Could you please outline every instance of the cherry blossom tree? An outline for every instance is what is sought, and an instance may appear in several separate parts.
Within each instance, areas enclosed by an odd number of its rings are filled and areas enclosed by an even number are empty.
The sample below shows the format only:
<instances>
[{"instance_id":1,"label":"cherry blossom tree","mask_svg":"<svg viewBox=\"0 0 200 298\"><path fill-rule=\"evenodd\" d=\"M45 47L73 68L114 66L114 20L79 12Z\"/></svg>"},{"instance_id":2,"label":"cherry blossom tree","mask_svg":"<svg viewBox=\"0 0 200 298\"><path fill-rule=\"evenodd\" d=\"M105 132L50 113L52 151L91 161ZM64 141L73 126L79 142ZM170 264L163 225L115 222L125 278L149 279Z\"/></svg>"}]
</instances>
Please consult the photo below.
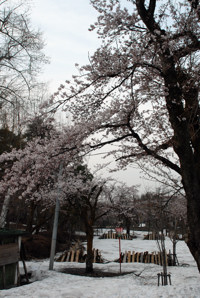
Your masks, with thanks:
<instances>
[{"instance_id":1,"label":"cherry blossom tree","mask_svg":"<svg viewBox=\"0 0 200 298\"><path fill-rule=\"evenodd\" d=\"M114 145L112 152L122 169L139 158L170 169L179 176L185 192L187 201L187 214L189 231L187 244L200 269L200 168L199 85L199 57L200 43L199 39L200 27L199 1L181 0L176 1L140 0L125 1L115 0L91 0L92 5L100 13L97 21L89 30L96 30L102 41L102 46L96 50L91 57L88 65L79 68L79 73L70 84L67 80L65 87L61 85L58 91L51 98L51 109L55 109L62 104L64 109L70 109L74 116L74 122L84 118L93 132L98 132L91 141L91 147L99 148L106 144Z\"/></svg>"},{"instance_id":2,"label":"cherry blossom tree","mask_svg":"<svg viewBox=\"0 0 200 298\"><path fill-rule=\"evenodd\" d=\"M94 256L93 251L93 247L94 225L96 221L104 216L109 212L111 208L111 204L109 204L109 192L110 190L105 181L99 178L93 176L88 170L86 166L81 165L77 167L78 173L73 177L68 177L67 182L65 179L65 184L62 188L62 192L64 192L66 197L65 201L69 203L69 212L73 211L82 221L86 233L87 243L86 270L87 273L93 272L93 262Z\"/></svg>"},{"instance_id":3,"label":"cherry blossom tree","mask_svg":"<svg viewBox=\"0 0 200 298\"><path fill-rule=\"evenodd\" d=\"M1 145L0 154L4 153L5 152L10 152L14 148L18 149L23 147L24 145L23 137L15 135L15 133L11 132L7 127L3 127L5 128L0 129L0 135ZM9 200L8 201L5 197L5 201L0 195L0 202L2 213L3 215L6 211L7 212ZM5 169L7 166L7 168L12 166L12 163L11 163L4 162L0 164L0 178L1 180L4 175Z\"/></svg>"},{"instance_id":4,"label":"cherry blossom tree","mask_svg":"<svg viewBox=\"0 0 200 298\"><path fill-rule=\"evenodd\" d=\"M41 202L47 207L55 203L55 199L57 195L58 173L61 162L63 166L63 176L65 177L74 176L74 165L77 163L81 163L84 152L82 144L85 137L83 132L81 133L81 127L77 126L69 126L61 131L53 129L51 132L47 130L47 135L42 137L36 137L27 143L24 149L14 149L9 153L3 153L0 157L0 163L4 165L5 168L3 177L0 182L1 196L3 199L5 197L0 219L0 226L4 227L10 200L16 196L20 199L24 199L27 204L32 206L29 211L33 213L35 207ZM30 221L32 217L30 214Z\"/></svg>"},{"instance_id":5,"label":"cherry blossom tree","mask_svg":"<svg viewBox=\"0 0 200 298\"><path fill-rule=\"evenodd\" d=\"M108 205L104 206L104 204L107 200L105 181L95 178L83 164L83 157L87 151L84 145L84 141L87 136L87 129L85 133L84 126L76 125L68 126L61 131L55 129L50 118L47 122L37 118L29 126L26 135L29 140L24 149L14 149L10 152L4 153L0 156L0 163L5 164L5 169L3 177L0 183L1 197L5 197L0 219L0 227L3 228L5 223L10 201L16 197L25 201L29 211L27 228L31 233L33 230L33 216L37 207L43 207L42 212L40 209L40 216L44 216L46 210L55 205L56 200L58 193L58 187L60 190L59 199L61 206L69 205L69 210L75 211L76 215L80 217L84 225L87 237L87 247L86 272L93 272L93 227L96 220L104 215L108 212ZM58 172L62 164L62 174L59 178ZM101 198L101 205L98 204ZM7 163L10 165L6 168ZM38 225L34 228L38 229Z\"/></svg>"},{"instance_id":6,"label":"cherry blossom tree","mask_svg":"<svg viewBox=\"0 0 200 298\"><path fill-rule=\"evenodd\" d=\"M40 210L40 215L44 217L45 211L55 204L59 188L59 199L61 206L69 205L69 210L75 211L76 215L80 217L84 225L87 237L87 247L86 272L93 272L93 227L96 220L104 215L108 212L107 203L105 208L104 204L107 200L108 188L105 187L105 181L94 177L83 163L83 157L87 151L87 146L84 145L84 141L88 136L88 132L83 125L74 125L68 126L61 131L55 128L51 119L42 119L37 117L30 124L26 133L27 143L23 149L14 149L10 152L3 153L0 157L0 162L5 168L3 177L0 183L0 189L1 195L4 199L4 202L0 218L0 227L4 228L10 201L16 197L25 201L29 211L27 228L31 233L33 230L33 216L37 207L43 207L43 211ZM58 174L62 165L62 175ZM99 203L101 198L101 206ZM38 225L34 228L38 229Z\"/></svg>"},{"instance_id":7,"label":"cherry blossom tree","mask_svg":"<svg viewBox=\"0 0 200 298\"><path fill-rule=\"evenodd\" d=\"M139 217L139 215L138 194L137 193L138 191L136 186L133 186L129 187L124 183L120 185L116 185L113 191L111 196L112 206L112 214L117 220L116 224L118 224L118 225L126 228L127 235L129 236L130 234L131 225L134 223L138 223Z\"/></svg>"},{"instance_id":8,"label":"cherry blossom tree","mask_svg":"<svg viewBox=\"0 0 200 298\"><path fill-rule=\"evenodd\" d=\"M140 207L143 212L144 222L148 227L148 231L154 232L157 237L157 242L159 245L159 249L164 248L165 250L164 237L165 239L165 234L169 236L172 242L172 264L175 265L177 264L176 248L177 243L180 239L180 234L184 235L187 230L187 214L186 201L185 197L179 195L172 195L165 189L156 189L156 192L148 192L142 195L140 199L141 203ZM165 253L164 251L161 252Z\"/></svg>"}]
</instances>

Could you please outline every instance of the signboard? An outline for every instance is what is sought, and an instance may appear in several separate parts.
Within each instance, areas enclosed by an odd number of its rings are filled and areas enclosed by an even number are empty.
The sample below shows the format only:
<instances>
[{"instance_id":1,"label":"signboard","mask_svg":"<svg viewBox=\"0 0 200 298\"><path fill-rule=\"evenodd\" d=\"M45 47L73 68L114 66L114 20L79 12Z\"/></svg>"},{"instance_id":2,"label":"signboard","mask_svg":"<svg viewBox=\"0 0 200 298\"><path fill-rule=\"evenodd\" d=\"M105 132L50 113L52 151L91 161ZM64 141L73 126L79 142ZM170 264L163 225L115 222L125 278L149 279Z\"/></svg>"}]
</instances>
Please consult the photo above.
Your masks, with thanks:
<instances>
[{"instance_id":1,"label":"signboard","mask_svg":"<svg viewBox=\"0 0 200 298\"><path fill-rule=\"evenodd\" d=\"M118 236L122 236L121 235L123 232L123 228L122 227L119 227L115 228L115 230L118 235Z\"/></svg>"}]
</instances>

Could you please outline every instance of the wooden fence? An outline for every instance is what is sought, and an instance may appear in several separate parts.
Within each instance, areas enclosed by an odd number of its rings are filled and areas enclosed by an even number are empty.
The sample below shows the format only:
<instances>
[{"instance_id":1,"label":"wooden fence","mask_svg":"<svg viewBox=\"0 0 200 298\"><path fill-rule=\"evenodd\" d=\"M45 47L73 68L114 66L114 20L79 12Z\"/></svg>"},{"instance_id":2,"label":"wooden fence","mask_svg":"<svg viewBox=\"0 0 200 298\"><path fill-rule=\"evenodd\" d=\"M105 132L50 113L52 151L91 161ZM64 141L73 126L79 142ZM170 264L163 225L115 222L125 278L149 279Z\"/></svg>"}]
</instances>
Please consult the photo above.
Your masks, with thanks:
<instances>
[{"instance_id":1,"label":"wooden fence","mask_svg":"<svg viewBox=\"0 0 200 298\"><path fill-rule=\"evenodd\" d=\"M160 252L153 252L149 253L148 251L144 252L138 252L132 251L134 252L128 251L124 251L126 252L121 254L121 259L122 263L132 263L136 262L145 263L151 263L159 265L162 265L163 263L163 259L165 256L166 263L168 266L172 265L172 257L170 253L169 254L165 253L164 257ZM118 262L120 261L118 260L117 260Z\"/></svg>"},{"instance_id":2,"label":"wooden fence","mask_svg":"<svg viewBox=\"0 0 200 298\"><path fill-rule=\"evenodd\" d=\"M69 251L65 251L62 255L57 258L56 261L61 262L85 262L86 258L86 254L84 254L84 251L80 249L70 249ZM93 249L93 254L94 258L93 259L93 263L103 263L103 261L101 256L101 252L97 249Z\"/></svg>"},{"instance_id":3,"label":"wooden fence","mask_svg":"<svg viewBox=\"0 0 200 298\"><path fill-rule=\"evenodd\" d=\"M150 263L160 265L164 264L163 263L163 257L166 257L165 258L167 266L172 266L173 262L172 261L172 255L166 252L164 256L159 252L151 252L151 253L147 251L145 252L125 251L125 253L121 253L121 262L124 263L133 263L137 262L141 263L145 263L149 264ZM60 256L56 259L56 261L61 262L85 262L86 258L86 254L83 254L83 251L79 250L72 249L68 251L66 251ZM105 260L102 258L101 253L98 249L93 249L93 254L94 256L93 263L104 263ZM113 262L119 262L119 259L118 259Z\"/></svg>"},{"instance_id":4,"label":"wooden fence","mask_svg":"<svg viewBox=\"0 0 200 298\"><path fill-rule=\"evenodd\" d=\"M149 233L146 235L144 235L144 240L161 240L163 237L164 236L160 234L155 232L151 232L153 233Z\"/></svg>"},{"instance_id":5,"label":"wooden fence","mask_svg":"<svg viewBox=\"0 0 200 298\"><path fill-rule=\"evenodd\" d=\"M118 239L118 234L116 232L110 231L108 232L103 234L98 238L101 239ZM120 238L123 240L131 240L135 237L133 235L129 235L125 233L124 233L122 234L121 234Z\"/></svg>"}]
</instances>

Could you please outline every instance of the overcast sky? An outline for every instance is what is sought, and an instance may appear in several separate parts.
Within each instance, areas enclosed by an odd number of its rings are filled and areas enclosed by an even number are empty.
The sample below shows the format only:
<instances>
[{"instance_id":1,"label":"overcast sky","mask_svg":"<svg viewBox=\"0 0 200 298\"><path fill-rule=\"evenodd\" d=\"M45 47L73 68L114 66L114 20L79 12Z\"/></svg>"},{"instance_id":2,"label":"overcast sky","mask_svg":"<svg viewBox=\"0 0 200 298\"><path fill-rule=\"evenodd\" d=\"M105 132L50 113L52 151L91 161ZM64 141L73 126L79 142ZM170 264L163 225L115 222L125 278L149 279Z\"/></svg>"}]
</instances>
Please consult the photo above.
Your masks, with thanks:
<instances>
[{"instance_id":1,"label":"overcast sky","mask_svg":"<svg viewBox=\"0 0 200 298\"><path fill-rule=\"evenodd\" d=\"M95 32L89 32L88 28L96 19L97 14L94 8L89 4L90 0L32 0L32 11L31 15L32 21L43 33L43 35L46 45L44 50L46 55L50 57L50 65L46 65L43 75L45 79L51 82L51 86L50 87L53 92L56 88L67 79L70 79L73 74L77 74L75 64L76 63L83 65L88 63L88 55L93 53L100 43Z\"/></svg>"},{"instance_id":2,"label":"overcast sky","mask_svg":"<svg viewBox=\"0 0 200 298\"><path fill-rule=\"evenodd\" d=\"M50 64L45 66L42 76L42 80L50 82L49 88L52 93L56 91L57 87L66 80L70 80L73 74L77 74L75 64L83 65L88 63L88 55L91 55L100 44L100 41L97 37L96 33L88 31L89 26L96 21L97 13L91 5L89 0L32 0L32 11L31 15L32 23L43 32L43 35L46 45L44 50L46 55L50 57ZM130 185L141 184L140 188L141 192L150 191L154 184L146 181L140 178L141 174L138 170L131 168L126 171L117 172L111 176L123 181ZM90 162L98 161L100 157L96 156L90 157Z\"/></svg>"}]
</instances>

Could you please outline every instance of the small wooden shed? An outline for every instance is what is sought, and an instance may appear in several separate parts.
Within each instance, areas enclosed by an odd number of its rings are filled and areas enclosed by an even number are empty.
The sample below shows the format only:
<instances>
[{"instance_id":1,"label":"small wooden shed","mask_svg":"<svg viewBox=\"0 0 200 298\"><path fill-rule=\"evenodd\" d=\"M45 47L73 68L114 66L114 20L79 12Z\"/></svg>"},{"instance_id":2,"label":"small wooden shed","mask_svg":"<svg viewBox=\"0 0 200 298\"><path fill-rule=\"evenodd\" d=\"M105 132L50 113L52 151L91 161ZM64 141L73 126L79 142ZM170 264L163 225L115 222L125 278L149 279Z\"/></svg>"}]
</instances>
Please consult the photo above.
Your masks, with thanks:
<instances>
[{"instance_id":1,"label":"small wooden shed","mask_svg":"<svg viewBox=\"0 0 200 298\"><path fill-rule=\"evenodd\" d=\"M19 280L19 265L18 263L20 259L20 255L21 237L27 233L23 231L19 230L10 230L0 229L0 289L3 289L11 287L17 285Z\"/></svg>"}]
</instances>

